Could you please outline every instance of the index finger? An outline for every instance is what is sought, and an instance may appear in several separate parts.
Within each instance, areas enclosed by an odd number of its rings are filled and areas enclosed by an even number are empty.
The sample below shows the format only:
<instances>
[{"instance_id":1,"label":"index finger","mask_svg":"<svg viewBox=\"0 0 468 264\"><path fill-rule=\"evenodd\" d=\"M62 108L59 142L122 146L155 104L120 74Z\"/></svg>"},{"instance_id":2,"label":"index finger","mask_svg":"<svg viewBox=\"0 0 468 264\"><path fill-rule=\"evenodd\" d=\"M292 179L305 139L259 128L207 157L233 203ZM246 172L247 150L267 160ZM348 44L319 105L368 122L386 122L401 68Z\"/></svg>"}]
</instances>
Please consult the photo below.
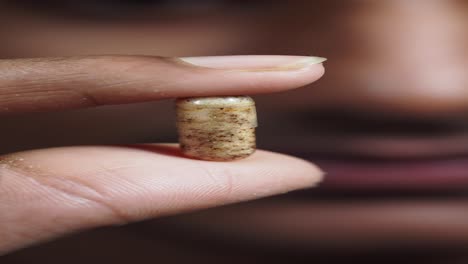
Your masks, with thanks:
<instances>
[{"instance_id":1,"label":"index finger","mask_svg":"<svg viewBox=\"0 0 468 264\"><path fill-rule=\"evenodd\" d=\"M166 58L150 56L85 56L81 57L47 58L29 59L0 60L0 113L62 110L112 104L121 104L148 101L173 97L250 94L276 92L300 87L315 81L323 75L324 71L322 64L325 58L300 56L230 56L212 57Z\"/></svg>"}]
</instances>

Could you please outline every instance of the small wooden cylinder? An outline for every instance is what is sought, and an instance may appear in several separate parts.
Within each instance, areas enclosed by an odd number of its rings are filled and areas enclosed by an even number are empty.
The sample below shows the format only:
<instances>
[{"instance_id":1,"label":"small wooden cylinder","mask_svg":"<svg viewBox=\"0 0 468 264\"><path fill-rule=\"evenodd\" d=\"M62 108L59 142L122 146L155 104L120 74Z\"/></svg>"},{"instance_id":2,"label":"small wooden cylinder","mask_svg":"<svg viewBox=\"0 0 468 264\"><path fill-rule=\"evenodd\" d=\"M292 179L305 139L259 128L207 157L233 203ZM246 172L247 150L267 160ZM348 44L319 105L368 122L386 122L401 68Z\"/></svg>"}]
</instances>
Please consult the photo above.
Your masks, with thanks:
<instances>
[{"instance_id":1,"label":"small wooden cylinder","mask_svg":"<svg viewBox=\"0 0 468 264\"><path fill-rule=\"evenodd\" d=\"M193 158L204 160L221 161L227 161L241 159L247 157L253 153L256 147L255 132L257 125L257 119L254 99L247 96L229 96L227 97L207 97L185 98L177 99L176 103L177 115L177 124L180 146L184 154Z\"/></svg>"}]
</instances>

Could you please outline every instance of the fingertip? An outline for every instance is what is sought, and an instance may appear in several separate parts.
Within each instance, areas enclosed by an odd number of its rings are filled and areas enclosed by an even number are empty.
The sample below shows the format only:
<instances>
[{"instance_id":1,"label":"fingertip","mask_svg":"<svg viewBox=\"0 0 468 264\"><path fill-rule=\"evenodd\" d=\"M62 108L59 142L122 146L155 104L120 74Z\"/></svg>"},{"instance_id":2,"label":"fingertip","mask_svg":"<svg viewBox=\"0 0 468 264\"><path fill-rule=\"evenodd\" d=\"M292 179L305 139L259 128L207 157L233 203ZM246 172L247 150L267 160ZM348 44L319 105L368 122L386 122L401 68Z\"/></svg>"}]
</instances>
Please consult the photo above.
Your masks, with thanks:
<instances>
[{"instance_id":1,"label":"fingertip","mask_svg":"<svg viewBox=\"0 0 468 264\"><path fill-rule=\"evenodd\" d=\"M291 190L315 187L321 182L325 173L316 165L308 161L295 157L283 154L262 150L257 150L253 156L248 159L252 159L258 167L270 168L276 177L282 178L286 188Z\"/></svg>"},{"instance_id":2,"label":"fingertip","mask_svg":"<svg viewBox=\"0 0 468 264\"><path fill-rule=\"evenodd\" d=\"M260 55L250 56L230 56L181 58L175 61L174 65L184 70L187 79L192 79L193 89L189 91L185 90L184 92L195 93L199 96L220 95L247 94L259 94L285 91L302 87L316 81L322 77L325 71L323 64L326 58L307 56L296 56Z\"/></svg>"},{"instance_id":3,"label":"fingertip","mask_svg":"<svg viewBox=\"0 0 468 264\"><path fill-rule=\"evenodd\" d=\"M248 94L270 93L283 92L303 87L319 80L325 74L325 69L322 63L317 64L312 64L299 68L294 68L283 71L278 71L249 73L246 80L239 78L236 81L240 82L239 88L245 87L243 93Z\"/></svg>"}]
</instances>

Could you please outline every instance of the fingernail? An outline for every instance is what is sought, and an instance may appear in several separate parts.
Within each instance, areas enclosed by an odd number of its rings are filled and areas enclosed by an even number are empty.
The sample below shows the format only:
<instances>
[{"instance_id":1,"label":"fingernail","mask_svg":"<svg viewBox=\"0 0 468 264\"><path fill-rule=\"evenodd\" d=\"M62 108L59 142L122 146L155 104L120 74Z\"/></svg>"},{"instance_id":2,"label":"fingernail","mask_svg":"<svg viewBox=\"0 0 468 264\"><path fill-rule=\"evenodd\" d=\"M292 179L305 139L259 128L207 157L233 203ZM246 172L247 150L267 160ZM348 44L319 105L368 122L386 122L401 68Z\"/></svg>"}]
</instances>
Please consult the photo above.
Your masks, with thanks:
<instances>
[{"instance_id":1,"label":"fingernail","mask_svg":"<svg viewBox=\"0 0 468 264\"><path fill-rule=\"evenodd\" d=\"M246 56L224 56L202 57L188 57L178 58L182 63L197 67L216 69L232 70L237 71L279 71L296 70L308 67L309 66L326 62L327 58L308 56L281 56L273 55L275 56L259 55L248 55Z\"/></svg>"}]
</instances>

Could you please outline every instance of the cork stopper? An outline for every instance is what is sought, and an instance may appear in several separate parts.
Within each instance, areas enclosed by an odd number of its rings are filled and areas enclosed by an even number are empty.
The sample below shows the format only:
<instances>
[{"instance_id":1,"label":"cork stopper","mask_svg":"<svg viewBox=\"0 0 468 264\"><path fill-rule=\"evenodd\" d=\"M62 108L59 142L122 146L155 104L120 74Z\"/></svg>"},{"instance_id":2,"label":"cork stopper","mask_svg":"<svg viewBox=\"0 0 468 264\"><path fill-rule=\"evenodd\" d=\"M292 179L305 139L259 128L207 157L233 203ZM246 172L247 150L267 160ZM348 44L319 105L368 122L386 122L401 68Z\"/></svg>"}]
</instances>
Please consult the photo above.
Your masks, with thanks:
<instances>
[{"instance_id":1,"label":"cork stopper","mask_svg":"<svg viewBox=\"0 0 468 264\"><path fill-rule=\"evenodd\" d=\"M185 155L202 160L227 161L244 158L252 154L255 150L255 129L257 126L257 121L255 105L253 99L247 96L230 96L226 97L208 97L186 98L177 99L176 103L177 115L177 125L179 136L179 142L182 150Z\"/></svg>"}]
</instances>

